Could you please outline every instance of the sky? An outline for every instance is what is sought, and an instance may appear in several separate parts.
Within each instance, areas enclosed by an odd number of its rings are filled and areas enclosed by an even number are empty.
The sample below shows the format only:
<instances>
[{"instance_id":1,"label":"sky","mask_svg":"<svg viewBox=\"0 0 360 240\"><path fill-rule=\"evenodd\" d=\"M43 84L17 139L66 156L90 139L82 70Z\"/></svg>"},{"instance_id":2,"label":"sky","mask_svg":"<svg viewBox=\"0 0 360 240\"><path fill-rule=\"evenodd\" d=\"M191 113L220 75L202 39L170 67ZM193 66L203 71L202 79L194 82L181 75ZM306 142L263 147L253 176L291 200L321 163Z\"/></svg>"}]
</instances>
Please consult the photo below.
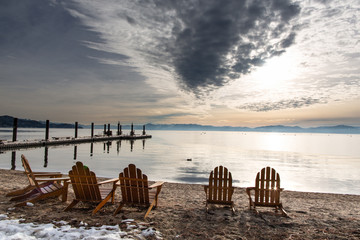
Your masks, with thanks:
<instances>
[{"instance_id":1,"label":"sky","mask_svg":"<svg viewBox=\"0 0 360 240\"><path fill-rule=\"evenodd\" d=\"M127 123L181 124L192 123L205 125L254 127L268 125L281 125L309 127L338 125L343 124L360 127L360 0L305 0L301 1L279 0L166 0L64 0L1 0L0 7L0 115L9 115L20 118L72 123L77 121L81 124Z\"/></svg>"}]
</instances>

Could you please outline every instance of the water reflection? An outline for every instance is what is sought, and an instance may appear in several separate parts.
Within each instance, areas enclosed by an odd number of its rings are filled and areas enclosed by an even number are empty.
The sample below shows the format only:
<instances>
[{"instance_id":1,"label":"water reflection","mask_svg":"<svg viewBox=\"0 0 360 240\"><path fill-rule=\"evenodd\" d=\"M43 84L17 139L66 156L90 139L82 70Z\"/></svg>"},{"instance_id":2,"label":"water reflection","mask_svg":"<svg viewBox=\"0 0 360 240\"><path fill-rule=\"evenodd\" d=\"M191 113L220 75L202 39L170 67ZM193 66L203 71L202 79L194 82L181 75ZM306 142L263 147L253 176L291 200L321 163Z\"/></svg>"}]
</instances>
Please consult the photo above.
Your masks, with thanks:
<instances>
[{"instance_id":1,"label":"water reflection","mask_svg":"<svg viewBox=\"0 0 360 240\"><path fill-rule=\"evenodd\" d=\"M74 151L72 152L74 152L73 156L73 160L76 160L77 158L77 145L74 146Z\"/></svg>"},{"instance_id":2,"label":"water reflection","mask_svg":"<svg viewBox=\"0 0 360 240\"><path fill-rule=\"evenodd\" d=\"M134 145L134 140L130 140L131 150L132 153Z\"/></svg>"},{"instance_id":3,"label":"water reflection","mask_svg":"<svg viewBox=\"0 0 360 240\"><path fill-rule=\"evenodd\" d=\"M104 142L103 145L103 151L105 154L105 150L109 155L110 151L110 146L112 145L112 141L107 141L109 142Z\"/></svg>"},{"instance_id":4,"label":"water reflection","mask_svg":"<svg viewBox=\"0 0 360 240\"><path fill-rule=\"evenodd\" d=\"M90 147L90 157L94 156L93 155L93 144L94 146L93 142L91 142Z\"/></svg>"},{"instance_id":5,"label":"water reflection","mask_svg":"<svg viewBox=\"0 0 360 240\"><path fill-rule=\"evenodd\" d=\"M120 150L121 146L121 141L117 141L117 145L116 143L117 147L117 154L119 155Z\"/></svg>"},{"instance_id":6,"label":"water reflection","mask_svg":"<svg viewBox=\"0 0 360 240\"><path fill-rule=\"evenodd\" d=\"M142 142L126 140L117 141L111 144L100 142L77 144L76 151L74 145L58 146L49 146L48 151L49 156L48 163L44 164L44 151L42 148L24 149L13 155L11 151L6 151L0 155L0 168L22 170L20 158L21 153L27 156L34 171L42 171L45 165L49 171L60 171L66 174L73 164L72 159L76 156L76 161L81 161L95 171L97 176L114 178L131 162L141 169L145 169L150 180L155 180L171 182L196 183L204 184L208 182L209 173L218 165L226 166L232 174L234 186L243 187L253 186L257 172L267 165L275 168L281 176L283 187L287 190L323 192L351 193L360 194L360 150L359 146L360 135L350 137L346 135L296 134L281 134L274 136L275 134L252 133L224 132L208 132L204 134L199 132L163 131L154 131L153 138ZM277 147L269 144L270 139L276 139Z\"/></svg>"},{"instance_id":7,"label":"water reflection","mask_svg":"<svg viewBox=\"0 0 360 240\"><path fill-rule=\"evenodd\" d=\"M16 151L12 151L11 158L11 170L15 170L16 168L16 163L15 165L16 161Z\"/></svg>"},{"instance_id":8,"label":"water reflection","mask_svg":"<svg viewBox=\"0 0 360 240\"><path fill-rule=\"evenodd\" d=\"M46 168L48 164L48 148L49 147L45 146L44 155L44 168Z\"/></svg>"},{"instance_id":9,"label":"water reflection","mask_svg":"<svg viewBox=\"0 0 360 240\"><path fill-rule=\"evenodd\" d=\"M72 145L67 144L69 145L57 146L44 146L44 151L42 155L43 155L43 165L42 163L43 168L47 168L49 163L49 151L67 151L66 149ZM129 151L132 152L134 151L135 142L134 140L116 140L116 152L118 156L122 145L122 141L124 141L130 143L130 147ZM12 151L10 155L10 160L11 170L16 170L16 158L17 154L15 153L18 151ZM103 153L109 154L111 153L112 141L108 141L103 143L97 143L103 145ZM73 160L79 160L79 155L78 144L73 146L73 154L72 156ZM42 148L29 148L25 150L17 150L20 152L26 152L23 154L28 155L27 151L31 152L34 151L40 151L38 150ZM89 154L90 152L90 157L94 157L94 147L95 143L91 142L90 145ZM142 140L142 148L144 151L145 147L145 144L146 140ZM0 154L6 155L9 151L4 151L0 152ZM1 165L2 161L0 161L0 168L4 168ZM84 144L79 144L80 145L85 145L90 143L83 143ZM55 159L50 159L53 160ZM18 169L21 170L23 169Z\"/></svg>"}]
</instances>

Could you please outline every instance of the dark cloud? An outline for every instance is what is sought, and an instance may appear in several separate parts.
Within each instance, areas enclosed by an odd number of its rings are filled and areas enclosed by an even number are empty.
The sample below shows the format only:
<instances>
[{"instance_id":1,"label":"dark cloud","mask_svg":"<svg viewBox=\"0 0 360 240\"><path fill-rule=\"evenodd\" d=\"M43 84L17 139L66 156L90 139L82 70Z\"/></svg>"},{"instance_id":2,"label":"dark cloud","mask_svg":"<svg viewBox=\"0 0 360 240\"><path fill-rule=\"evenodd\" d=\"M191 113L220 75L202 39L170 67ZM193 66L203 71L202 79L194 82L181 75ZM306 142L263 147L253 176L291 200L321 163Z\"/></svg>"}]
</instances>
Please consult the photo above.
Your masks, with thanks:
<instances>
[{"instance_id":1,"label":"dark cloud","mask_svg":"<svg viewBox=\"0 0 360 240\"><path fill-rule=\"evenodd\" d=\"M270 111L286 109L295 108L300 108L310 106L314 104L322 103L326 103L326 99L319 99L308 97L309 98L302 97L304 98L297 99L283 100L275 102L261 102L257 103L247 104L244 105L239 107L239 109L244 109L259 112L266 112Z\"/></svg>"},{"instance_id":2,"label":"dark cloud","mask_svg":"<svg viewBox=\"0 0 360 240\"><path fill-rule=\"evenodd\" d=\"M173 34L171 40L160 39L161 48L165 45L171 59L166 59L172 63L184 88L197 93L202 90L225 85L230 80L250 72L256 66L263 64L266 59L283 53L287 48L293 44L296 36L295 28L288 22L300 13L300 7L287 0L252 1L238 0L229 0L225 1L211 0L185 1L166 1L154 0L157 7L166 12L175 12Z\"/></svg>"}]
</instances>

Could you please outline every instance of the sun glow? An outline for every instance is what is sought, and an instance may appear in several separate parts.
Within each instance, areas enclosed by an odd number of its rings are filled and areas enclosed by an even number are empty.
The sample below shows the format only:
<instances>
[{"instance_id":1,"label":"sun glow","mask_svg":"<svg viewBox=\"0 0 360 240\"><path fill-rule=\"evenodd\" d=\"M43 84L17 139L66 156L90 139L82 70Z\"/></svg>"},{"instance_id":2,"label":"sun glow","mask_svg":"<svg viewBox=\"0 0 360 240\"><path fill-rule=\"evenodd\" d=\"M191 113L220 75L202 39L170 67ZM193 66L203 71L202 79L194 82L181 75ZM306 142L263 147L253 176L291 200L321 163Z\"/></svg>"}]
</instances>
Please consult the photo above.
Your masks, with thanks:
<instances>
[{"instance_id":1,"label":"sun glow","mask_svg":"<svg viewBox=\"0 0 360 240\"><path fill-rule=\"evenodd\" d=\"M299 74L298 62L295 54L284 54L284 55L272 58L268 60L265 64L254 71L251 76L252 78L259 87L265 89L278 89L283 87L289 83L296 78Z\"/></svg>"}]
</instances>

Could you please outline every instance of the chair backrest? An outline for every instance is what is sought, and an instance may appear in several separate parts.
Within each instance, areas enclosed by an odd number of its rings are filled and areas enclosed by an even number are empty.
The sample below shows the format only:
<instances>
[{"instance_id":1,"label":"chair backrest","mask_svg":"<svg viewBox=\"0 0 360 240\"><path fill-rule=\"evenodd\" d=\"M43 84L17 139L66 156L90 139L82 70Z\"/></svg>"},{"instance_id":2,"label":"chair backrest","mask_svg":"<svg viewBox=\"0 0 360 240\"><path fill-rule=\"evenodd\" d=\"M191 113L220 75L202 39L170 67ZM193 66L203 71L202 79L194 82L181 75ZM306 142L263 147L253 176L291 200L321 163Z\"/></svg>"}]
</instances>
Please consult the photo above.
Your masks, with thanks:
<instances>
[{"instance_id":1,"label":"chair backrest","mask_svg":"<svg viewBox=\"0 0 360 240\"><path fill-rule=\"evenodd\" d=\"M259 173L258 171L255 182L255 204L266 206L275 206L279 204L280 204L280 177L278 173L276 173L275 169L274 169L270 167L265 167L267 168L263 168Z\"/></svg>"},{"instance_id":2,"label":"chair backrest","mask_svg":"<svg viewBox=\"0 0 360 240\"><path fill-rule=\"evenodd\" d=\"M25 173L26 174L29 181L30 185L35 186L38 188L39 187L35 177L32 171L29 163L27 159L24 155L21 155L21 159L22 163Z\"/></svg>"},{"instance_id":3,"label":"chair backrest","mask_svg":"<svg viewBox=\"0 0 360 240\"><path fill-rule=\"evenodd\" d=\"M95 201L93 202L101 201L102 199L100 192L99 185L98 185L95 173L89 170L88 166L84 166L82 162L76 162L76 163L69 172L69 175L76 199L82 201Z\"/></svg>"},{"instance_id":4,"label":"chair backrest","mask_svg":"<svg viewBox=\"0 0 360 240\"><path fill-rule=\"evenodd\" d=\"M125 170L119 174L120 185L122 196L122 200L124 203L141 204L149 204L149 198L148 179L146 175L139 169L133 164L129 164L127 168L123 169Z\"/></svg>"},{"instance_id":5,"label":"chair backrest","mask_svg":"<svg viewBox=\"0 0 360 240\"><path fill-rule=\"evenodd\" d=\"M215 167L213 171L211 171L209 178L209 192L207 197L209 201L230 202L232 197L233 192L232 183L232 177L231 172L229 172L227 168L222 166L217 166L219 167Z\"/></svg>"}]
</instances>

